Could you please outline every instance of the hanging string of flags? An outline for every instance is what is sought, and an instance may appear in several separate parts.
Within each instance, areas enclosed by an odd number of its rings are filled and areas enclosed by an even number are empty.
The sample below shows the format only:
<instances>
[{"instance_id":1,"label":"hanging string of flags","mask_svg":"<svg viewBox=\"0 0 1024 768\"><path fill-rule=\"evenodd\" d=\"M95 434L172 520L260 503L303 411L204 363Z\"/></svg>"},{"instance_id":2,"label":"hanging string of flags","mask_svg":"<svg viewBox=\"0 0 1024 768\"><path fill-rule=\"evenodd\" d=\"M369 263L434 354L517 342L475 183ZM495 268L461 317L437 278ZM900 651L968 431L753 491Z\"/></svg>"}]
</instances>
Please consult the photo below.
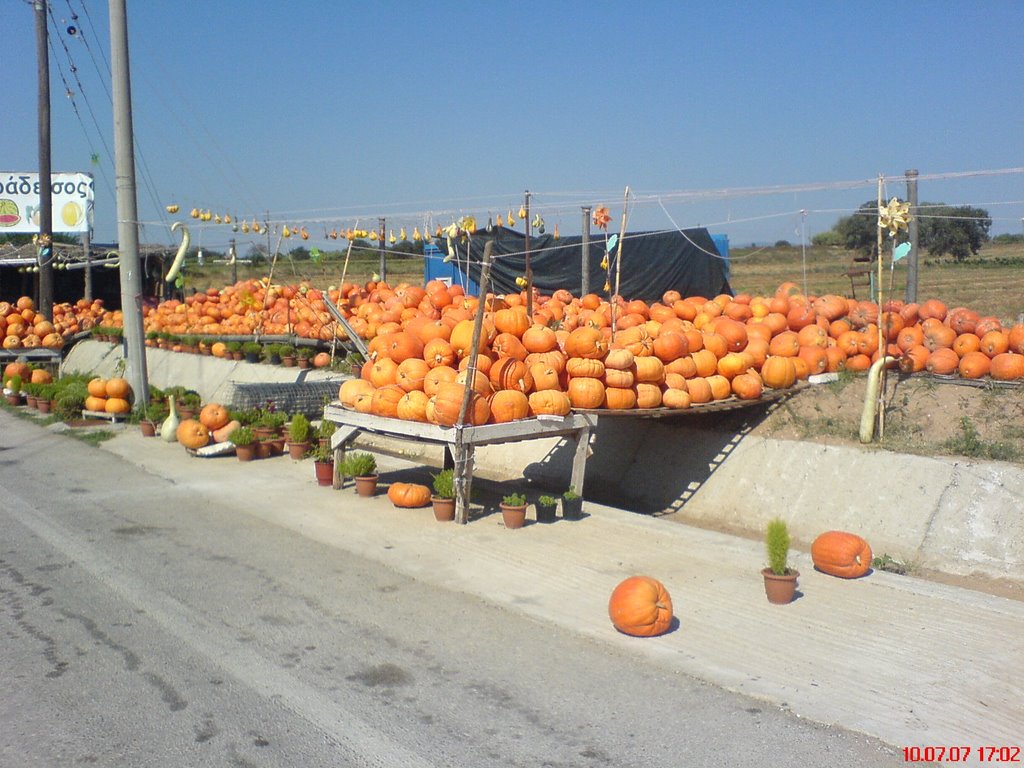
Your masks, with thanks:
<instances>
[{"instance_id":1,"label":"hanging string of flags","mask_svg":"<svg viewBox=\"0 0 1024 768\"><path fill-rule=\"evenodd\" d=\"M386 241L393 245L399 242L428 242L436 238L447 237L462 237L475 234L480 228L474 216L464 216L446 226L436 225L433 230L424 222L422 232L419 225L414 225L410 236L406 226L401 226L396 234L393 228L387 233L353 227L341 228L336 226L329 230L324 226L323 239ZM230 225L233 231L261 235L269 233L279 234L286 239L298 237L304 241L310 238L309 228L302 224L282 224L260 221L255 215L251 220L234 218L230 213L221 214L209 209L194 207L189 212L190 217L201 222ZM493 226L514 228L519 222L526 224L527 213L524 205L516 212L508 208L507 217L503 218L500 212L494 217L487 217L486 232L493 231ZM529 223L537 234L546 234L546 221L537 212ZM182 209L176 202L165 206L166 213L174 215ZM560 239L559 226L556 222L553 232L554 239Z\"/></svg>"}]
</instances>

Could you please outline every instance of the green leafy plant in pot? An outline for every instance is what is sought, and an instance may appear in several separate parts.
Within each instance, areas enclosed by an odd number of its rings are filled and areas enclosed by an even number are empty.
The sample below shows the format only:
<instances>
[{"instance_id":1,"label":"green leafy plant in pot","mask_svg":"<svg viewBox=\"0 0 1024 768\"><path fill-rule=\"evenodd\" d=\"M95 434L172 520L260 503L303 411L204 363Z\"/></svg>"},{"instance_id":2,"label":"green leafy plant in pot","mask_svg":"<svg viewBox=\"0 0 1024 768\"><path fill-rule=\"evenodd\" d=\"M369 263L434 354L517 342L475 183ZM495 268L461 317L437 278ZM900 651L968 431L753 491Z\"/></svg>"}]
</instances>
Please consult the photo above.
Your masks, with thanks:
<instances>
[{"instance_id":1,"label":"green leafy plant in pot","mask_svg":"<svg viewBox=\"0 0 1024 768\"><path fill-rule=\"evenodd\" d=\"M556 521L556 516L558 501L557 497L549 495L542 495L537 499L536 506L536 515L538 523L552 523Z\"/></svg>"},{"instance_id":2,"label":"green leafy plant in pot","mask_svg":"<svg viewBox=\"0 0 1024 768\"><path fill-rule=\"evenodd\" d=\"M361 496L371 496L375 495L378 476L375 457L371 454L363 452L356 452L349 455L345 460L342 466L342 475L353 478L357 494Z\"/></svg>"},{"instance_id":3,"label":"green leafy plant in pot","mask_svg":"<svg viewBox=\"0 0 1024 768\"><path fill-rule=\"evenodd\" d=\"M288 426L288 447L291 458L298 460L303 458L309 447L309 442L310 424L308 419L303 413L297 413L292 416Z\"/></svg>"},{"instance_id":4,"label":"green leafy plant in pot","mask_svg":"<svg viewBox=\"0 0 1024 768\"><path fill-rule=\"evenodd\" d=\"M254 433L249 427L241 426L231 432L228 438L235 446L236 455L240 461L251 461L256 455L256 439Z\"/></svg>"},{"instance_id":5,"label":"green leafy plant in pot","mask_svg":"<svg viewBox=\"0 0 1024 768\"><path fill-rule=\"evenodd\" d=\"M512 493L503 497L500 507L504 524L507 529L517 529L523 527L525 524L527 501L525 495L518 493Z\"/></svg>"},{"instance_id":6,"label":"green leafy plant in pot","mask_svg":"<svg viewBox=\"0 0 1024 768\"><path fill-rule=\"evenodd\" d=\"M436 520L443 522L453 521L455 514L455 502L454 469L445 469L433 476L433 482L432 486L433 492L431 499Z\"/></svg>"},{"instance_id":7,"label":"green leafy plant in pot","mask_svg":"<svg viewBox=\"0 0 1024 768\"><path fill-rule=\"evenodd\" d=\"M582 508L583 498L575 490L572 486L562 494L562 505L563 519L572 520L579 520L582 516Z\"/></svg>"},{"instance_id":8,"label":"green leafy plant in pot","mask_svg":"<svg viewBox=\"0 0 1024 768\"><path fill-rule=\"evenodd\" d=\"M766 525L765 542L768 566L762 570L767 598L771 604L788 604L794 600L799 572L789 567L788 556L790 545L790 535L786 524L781 518L775 518Z\"/></svg>"}]
</instances>

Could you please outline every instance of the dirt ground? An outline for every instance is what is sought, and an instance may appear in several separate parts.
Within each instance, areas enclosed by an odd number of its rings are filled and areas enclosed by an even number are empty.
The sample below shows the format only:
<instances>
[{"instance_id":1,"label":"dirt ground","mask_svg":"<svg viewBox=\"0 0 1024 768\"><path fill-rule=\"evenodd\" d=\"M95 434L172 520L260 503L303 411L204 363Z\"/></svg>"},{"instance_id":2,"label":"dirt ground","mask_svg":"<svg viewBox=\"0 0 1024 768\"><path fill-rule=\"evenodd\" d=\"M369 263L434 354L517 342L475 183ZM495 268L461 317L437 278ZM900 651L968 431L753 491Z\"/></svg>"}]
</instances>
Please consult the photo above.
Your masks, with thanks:
<instances>
[{"instance_id":1,"label":"dirt ground","mask_svg":"<svg viewBox=\"0 0 1024 768\"><path fill-rule=\"evenodd\" d=\"M871 443L873 448L922 455L961 455L972 459L1006 461L1024 465L1024 386L1006 386L994 381L972 387L960 378L921 375L905 376L889 372L886 379L885 418L882 438ZM752 430L760 436L838 444L859 442L860 419L863 412L866 376L841 375L840 380L826 384L805 387L770 410L767 416Z\"/></svg>"},{"instance_id":2,"label":"dirt ground","mask_svg":"<svg viewBox=\"0 0 1024 768\"><path fill-rule=\"evenodd\" d=\"M886 384L886 411L883 437L868 446L861 446L859 439L860 420L864 405L866 377L844 375L836 382L806 387L769 409L767 415L751 430L751 434L774 438L851 445L911 454L963 456L975 461L1004 461L1024 466L1024 386L1001 385L996 381L972 387L959 379L936 376L903 376L889 372ZM1024 584L978 578L960 578L915 568L908 563L909 572L915 575L1024 601Z\"/></svg>"}]
</instances>

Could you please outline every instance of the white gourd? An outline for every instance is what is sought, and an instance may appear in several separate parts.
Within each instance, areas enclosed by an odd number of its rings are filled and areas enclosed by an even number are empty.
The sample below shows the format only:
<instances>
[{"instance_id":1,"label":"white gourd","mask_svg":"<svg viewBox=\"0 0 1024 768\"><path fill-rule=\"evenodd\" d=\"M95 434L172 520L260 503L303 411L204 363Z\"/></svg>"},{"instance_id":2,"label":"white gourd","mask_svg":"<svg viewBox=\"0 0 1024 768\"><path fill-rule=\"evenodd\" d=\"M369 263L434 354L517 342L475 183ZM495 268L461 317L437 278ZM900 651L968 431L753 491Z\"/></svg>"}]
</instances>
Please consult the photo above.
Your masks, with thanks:
<instances>
[{"instance_id":1,"label":"white gourd","mask_svg":"<svg viewBox=\"0 0 1024 768\"><path fill-rule=\"evenodd\" d=\"M167 442L177 442L176 433L177 429L180 423L180 419L176 410L174 396L172 395L168 397L169 407L169 414L163 423L160 429L160 437Z\"/></svg>"}]
</instances>

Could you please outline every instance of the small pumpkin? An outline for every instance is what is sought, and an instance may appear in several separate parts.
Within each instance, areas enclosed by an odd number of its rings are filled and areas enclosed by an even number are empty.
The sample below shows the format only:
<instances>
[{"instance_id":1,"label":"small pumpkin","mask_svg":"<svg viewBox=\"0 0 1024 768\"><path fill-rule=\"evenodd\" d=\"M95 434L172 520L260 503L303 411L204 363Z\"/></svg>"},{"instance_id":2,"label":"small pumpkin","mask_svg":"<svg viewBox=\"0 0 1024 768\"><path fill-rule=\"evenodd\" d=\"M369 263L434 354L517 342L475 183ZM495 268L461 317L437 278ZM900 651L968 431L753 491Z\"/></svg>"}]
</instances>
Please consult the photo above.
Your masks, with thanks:
<instances>
[{"instance_id":1,"label":"small pumpkin","mask_svg":"<svg viewBox=\"0 0 1024 768\"><path fill-rule=\"evenodd\" d=\"M241 427L241 424L239 420L232 420L220 428L210 432L213 442L218 443L226 442L229 438L232 432Z\"/></svg>"},{"instance_id":2,"label":"small pumpkin","mask_svg":"<svg viewBox=\"0 0 1024 768\"><path fill-rule=\"evenodd\" d=\"M209 442L210 436L209 431L206 426L196 419L185 419L180 422L175 432L175 436L178 442L182 444L185 448L194 450L206 446Z\"/></svg>"},{"instance_id":3,"label":"small pumpkin","mask_svg":"<svg viewBox=\"0 0 1024 768\"><path fill-rule=\"evenodd\" d=\"M843 578L856 578L862 576L870 570L872 561L872 549L865 539L855 534L841 531L828 531L818 536L812 544L811 551L812 561L817 569L827 574Z\"/></svg>"},{"instance_id":4,"label":"small pumpkin","mask_svg":"<svg viewBox=\"0 0 1024 768\"><path fill-rule=\"evenodd\" d=\"M673 616L672 602L669 594L661 582L649 576L633 576L622 581L611 594L608 607L609 615L613 625L618 631L631 636L648 637L664 634L671 628Z\"/></svg>"},{"instance_id":5,"label":"small pumpkin","mask_svg":"<svg viewBox=\"0 0 1024 768\"><path fill-rule=\"evenodd\" d=\"M212 402L205 405L200 412L198 420L212 432L221 428L231 421L228 409L219 403Z\"/></svg>"},{"instance_id":6,"label":"small pumpkin","mask_svg":"<svg viewBox=\"0 0 1024 768\"><path fill-rule=\"evenodd\" d=\"M395 482L389 486L387 496L394 506L405 508L414 508L425 507L431 503L431 489L425 485L411 483Z\"/></svg>"}]
</instances>

